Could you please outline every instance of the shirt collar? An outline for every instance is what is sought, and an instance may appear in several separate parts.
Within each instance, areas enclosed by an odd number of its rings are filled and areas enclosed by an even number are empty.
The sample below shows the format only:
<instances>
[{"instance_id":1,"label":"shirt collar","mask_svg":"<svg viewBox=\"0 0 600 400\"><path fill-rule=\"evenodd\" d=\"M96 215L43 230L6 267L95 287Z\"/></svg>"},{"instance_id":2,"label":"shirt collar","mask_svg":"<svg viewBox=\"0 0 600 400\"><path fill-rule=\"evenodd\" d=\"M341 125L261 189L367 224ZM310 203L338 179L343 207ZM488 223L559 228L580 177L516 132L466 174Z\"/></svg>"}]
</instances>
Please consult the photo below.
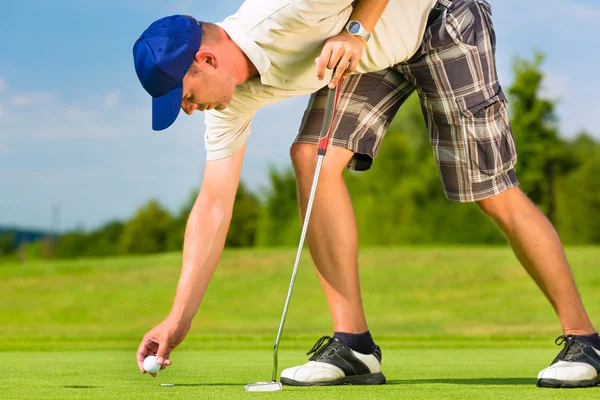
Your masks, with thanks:
<instances>
[{"instance_id":1,"label":"shirt collar","mask_svg":"<svg viewBox=\"0 0 600 400\"><path fill-rule=\"evenodd\" d=\"M239 25L237 21L228 19L216 25L224 29L231 38L241 49L255 66L261 75L265 74L269 69L271 65L271 62L264 51L249 37Z\"/></svg>"}]
</instances>

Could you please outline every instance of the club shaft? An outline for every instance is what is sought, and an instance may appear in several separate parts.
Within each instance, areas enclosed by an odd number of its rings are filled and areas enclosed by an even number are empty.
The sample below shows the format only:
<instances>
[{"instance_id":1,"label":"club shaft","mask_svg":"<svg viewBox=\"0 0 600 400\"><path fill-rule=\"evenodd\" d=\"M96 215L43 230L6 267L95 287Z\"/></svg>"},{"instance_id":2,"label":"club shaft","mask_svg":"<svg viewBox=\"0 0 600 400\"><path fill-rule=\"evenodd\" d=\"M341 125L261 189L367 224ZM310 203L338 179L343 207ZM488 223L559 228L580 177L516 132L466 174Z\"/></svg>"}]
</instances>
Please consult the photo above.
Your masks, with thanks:
<instances>
[{"instance_id":1,"label":"club shaft","mask_svg":"<svg viewBox=\"0 0 600 400\"><path fill-rule=\"evenodd\" d=\"M335 90L329 90L327 97L323 121L318 144L318 157L306 211L303 223L302 231L290 282L277 334L273 351L273 365L272 382L276 382L278 367L278 349L281 338L294 285L306 235L318 182L321 168L328 145L333 125L333 117L337 107L337 103L340 93L341 79Z\"/></svg>"},{"instance_id":2,"label":"club shaft","mask_svg":"<svg viewBox=\"0 0 600 400\"><path fill-rule=\"evenodd\" d=\"M272 382L276 381L278 365L278 349L281 337L287 314L288 307L290 302L293 289L306 235L311 213L318 182L320 171L324 156L324 155L319 155L313 180L305 216L304 219L300 241L292 274L279 327L273 351L273 367Z\"/></svg>"}]
</instances>

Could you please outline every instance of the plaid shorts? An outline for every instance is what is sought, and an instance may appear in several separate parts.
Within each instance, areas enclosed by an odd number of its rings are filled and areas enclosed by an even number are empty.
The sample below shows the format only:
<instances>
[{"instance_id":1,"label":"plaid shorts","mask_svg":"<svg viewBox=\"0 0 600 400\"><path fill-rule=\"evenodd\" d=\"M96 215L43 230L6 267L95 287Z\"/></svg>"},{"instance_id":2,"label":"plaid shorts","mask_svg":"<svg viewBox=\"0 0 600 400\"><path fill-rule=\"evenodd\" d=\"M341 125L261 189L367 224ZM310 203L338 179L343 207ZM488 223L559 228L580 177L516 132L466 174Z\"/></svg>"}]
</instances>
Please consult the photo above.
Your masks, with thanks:
<instances>
[{"instance_id":1,"label":"plaid shorts","mask_svg":"<svg viewBox=\"0 0 600 400\"><path fill-rule=\"evenodd\" d=\"M416 90L420 98L423 113L446 196L451 200L462 202L479 201L518 185L514 169L517 159L514 140L507 112L506 98L498 81L495 63L495 36L491 18L491 6L484 0L439 0L432 13L420 47L412 58L389 69L372 73L351 75L344 81L334 123L335 127L330 144L349 149L355 153L347 168L362 171L370 168L383 138L399 107ZM311 96L300 130L295 143L317 144L328 88L326 87Z\"/></svg>"}]
</instances>

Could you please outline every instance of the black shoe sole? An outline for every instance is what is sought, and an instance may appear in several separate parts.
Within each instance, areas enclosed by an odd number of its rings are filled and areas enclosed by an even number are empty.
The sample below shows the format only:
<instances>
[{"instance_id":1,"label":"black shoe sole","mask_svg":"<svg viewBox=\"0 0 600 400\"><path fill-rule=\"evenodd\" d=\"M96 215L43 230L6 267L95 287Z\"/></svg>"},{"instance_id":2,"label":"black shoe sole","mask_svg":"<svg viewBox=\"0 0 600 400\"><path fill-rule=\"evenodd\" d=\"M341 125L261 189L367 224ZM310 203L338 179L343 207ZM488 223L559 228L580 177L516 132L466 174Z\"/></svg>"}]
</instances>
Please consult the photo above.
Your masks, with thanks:
<instances>
[{"instance_id":1,"label":"black shoe sole","mask_svg":"<svg viewBox=\"0 0 600 400\"><path fill-rule=\"evenodd\" d=\"M583 388L594 387L600 383L600 375L598 378L590 380L570 381L564 381L553 379L538 379L537 384L538 387L553 388Z\"/></svg>"},{"instance_id":2,"label":"black shoe sole","mask_svg":"<svg viewBox=\"0 0 600 400\"><path fill-rule=\"evenodd\" d=\"M375 374L355 375L348 376L331 381L321 382L302 382L287 378L281 378L281 384L289 386L323 386L346 385L376 385L385 384L386 382L385 376L381 373L373 373Z\"/></svg>"}]
</instances>

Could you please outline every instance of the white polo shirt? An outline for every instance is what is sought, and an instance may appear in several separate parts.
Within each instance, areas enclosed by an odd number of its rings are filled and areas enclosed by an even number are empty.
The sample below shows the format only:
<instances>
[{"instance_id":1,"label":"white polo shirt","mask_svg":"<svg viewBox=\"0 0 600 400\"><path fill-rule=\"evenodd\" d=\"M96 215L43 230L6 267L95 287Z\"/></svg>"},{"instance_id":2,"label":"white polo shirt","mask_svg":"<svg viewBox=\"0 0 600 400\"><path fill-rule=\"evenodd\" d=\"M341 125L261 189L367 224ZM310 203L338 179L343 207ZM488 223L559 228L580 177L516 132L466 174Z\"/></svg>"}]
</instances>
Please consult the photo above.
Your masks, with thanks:
<instances>
[{"instance_id":1,"label":"white polo shirt","mask_svg":"<svg viewBox=\"0 0 600 400\"><path fill-rule=\"evenodd\" d=\"M219 24L255 65L260 75L253 77L243 84L237 86L231 102L225 110L210 110L205 112L205 143L208 161L230 156L242 147L251 131L250 126L256 110L291 96L310 94L327 85L331 76L330 70L323 80L317 80L315 60L319 55L326 40L340 33L346 25L353 10L351 0L246 0L237 12ZM390 0L382 16L376 25L355 72L361 73L378 71L395 65L408 59L415 53L421 42L429 13L437 0Z\"/></svg>"}]
</instances>

